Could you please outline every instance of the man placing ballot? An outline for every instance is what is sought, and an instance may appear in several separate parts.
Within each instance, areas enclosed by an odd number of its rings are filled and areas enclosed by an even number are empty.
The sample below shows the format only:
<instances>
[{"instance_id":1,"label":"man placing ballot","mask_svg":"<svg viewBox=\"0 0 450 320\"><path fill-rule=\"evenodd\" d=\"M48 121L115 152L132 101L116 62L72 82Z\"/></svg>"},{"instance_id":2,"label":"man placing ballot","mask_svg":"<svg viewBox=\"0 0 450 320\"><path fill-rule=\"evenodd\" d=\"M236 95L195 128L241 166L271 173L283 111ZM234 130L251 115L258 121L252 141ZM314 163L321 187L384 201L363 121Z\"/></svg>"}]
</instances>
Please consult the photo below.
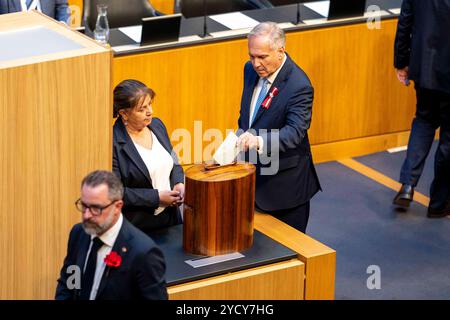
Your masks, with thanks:
<instances>
[{"instance_id":1,"label":"man placing ballot","mask_svg":"<svg viewBox=\"0 0 450 320\"><path fill-rule=\"evenodd\" d=\"M305 232L309 216L309 201L321 188L313 163L307 134L311 121L313 98L313 88L306 74L294 62L285 51L285 32L273 22L265 22L257 25L248 35L248 51L250 59L244 66L244 85L241 102L240 115L238 123L241 134L237 142L238 147L246 153L246 159L256 158L256 183L255 206L256 210L270 214L298 230Z\"/></svg>"}]
</instances>

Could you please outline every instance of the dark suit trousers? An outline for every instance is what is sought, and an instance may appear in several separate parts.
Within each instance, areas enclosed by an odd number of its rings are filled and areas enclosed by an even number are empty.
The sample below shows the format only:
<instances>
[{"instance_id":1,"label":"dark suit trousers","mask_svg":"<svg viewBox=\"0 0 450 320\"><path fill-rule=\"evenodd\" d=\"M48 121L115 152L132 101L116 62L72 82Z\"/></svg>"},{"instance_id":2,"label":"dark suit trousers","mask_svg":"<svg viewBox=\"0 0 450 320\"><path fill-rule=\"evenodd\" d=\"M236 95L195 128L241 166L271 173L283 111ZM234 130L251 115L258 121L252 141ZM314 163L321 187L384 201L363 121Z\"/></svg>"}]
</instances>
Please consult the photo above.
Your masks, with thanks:
<instances>
[{"instance_id":1,"label":"dark suit trousers","mask_svg":"<svg viewBox=\"0 0 450 320\"><path fill-rule=\"evenodd\" d=\"M310 206L310 202L308 201L301 205L294 208L289 209L285 209L274 211L266 211L261 209L255 204L256 210L262 212L269 214L278 219L282 221L292 227L306 234L306 229L309 218Z\"/></svg>"},{"instance_id":2,"label":"dark suit trousers","mask_svg":"<svg viewBox=\"0 0 450 320\"><path fill-rule=\"evenodd\" d=\"M434 138L436 129L441 127L439 145L435 155L435 177L432 184L430 193L431 197L430 206L436 209L440 209L444 207L449 195L449 185L450 140L449 132L450 118L450 94L439 91L421 88L416 85L416 94L417 98L416 115L412 123L412 127L408 145L407 155L402 167L400 177L400 183L409 184L415 187L422 173L425 161L431 148Z\"/></svg>"}]
</instances>

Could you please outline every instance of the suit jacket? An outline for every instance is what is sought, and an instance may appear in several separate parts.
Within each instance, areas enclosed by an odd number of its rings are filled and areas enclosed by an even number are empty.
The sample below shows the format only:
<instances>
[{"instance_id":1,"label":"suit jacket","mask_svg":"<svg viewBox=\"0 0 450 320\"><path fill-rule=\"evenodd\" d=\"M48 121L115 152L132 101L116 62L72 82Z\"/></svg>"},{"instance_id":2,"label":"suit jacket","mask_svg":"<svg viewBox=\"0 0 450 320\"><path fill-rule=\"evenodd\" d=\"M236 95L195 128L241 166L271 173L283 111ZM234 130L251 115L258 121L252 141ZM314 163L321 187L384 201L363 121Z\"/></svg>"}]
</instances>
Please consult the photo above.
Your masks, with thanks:
<instances>
[{"instance_id":1,"label":"suit jacket","mask_svg":"<svg viewBox=\"0 0 450 320\"><path fill-rule=\"evenodd\" d=\"M106 267L101 280L97 294L96 300L156 300L167 299L167 295L165 279L165 264L163 253L149 237L132 225L124 218L123 223L112 250L118 253L122 258L121 265L117 268L110 268ZM82 271L83 269L91 239L90 235L86 234L83 229L81 224L77 224L72 228L69 238L67 254L58 281L55 298L58 300L76 300L79 294L79 290L71 289L67 288L67 280L73 273L71 272L67 273L69 266L74 265L78 266ZM122 249L126 247L126 252Z\"/></svg>"},{"instance_id":2,"label":"suit jacket","mask_svg":"<svg viewBox=\"0 0 450 320\"><path fill-rule=\"evenodd\" d=\"M40 0L42 12L47 15L59 21L63 21L68 23L70 17L70 13L67 0ZM21 11L21 7L20 0L0 0L0 14L4 14L8 13L19 12Z\"/></svg>"},{"instance_id":3,"label":"suit jacket","mask_svg":"<svg viewBox=\"0 0 450 320\"><path fill-rule=\"evenodd\" d=\"M287 59L268 92L268 96L274 86L278 89L278 95L275 96L267 109L260 107L250 129L249 125L249 112L253 91L259 79L250 62L246 63L244 70L244 85L241 103L240 114L238 122L239 128L244 131L251 129L255 130L257 135L262 136L264 143L264 151L267 156L272 157L270 164L264 164L268 160L258 155L256 166L257 170L255 199L257 206L264 210L271 211L293 208L310 200L314 194L320 190L320 184L313 164L307 132L311 121L313 97L313 88L306 74L293 62L287 54ZM278 172L273 175L263 175L260 169L271 166L278 166ZM273 137L274 130L279 132L279 146L273 149Z\"/></svg>"},{"instance_id":4,"label":"suit jacket","mask_svg":"<svg viewBox=\"0 0 450 320\"><path fill-rule=\"evenodd\" d=\"M450 92L450 43L448 33L450 29L450 0L403 0L401 11L398 22L394 48L394 66L399 69L409 66L409 78L414 81L419 87L447 92Z\"/></svg>"},{"instance_id":5,"label":"suit jacket","mask_svg":"<svg viewBox=\"0 0 450 320\"><path fill-rule=\"evenodd\" d=\"M121 119L117 118L113 128L113 171L121 180L124 186L124 206L122 210L126 218L141 230L151 229L153 226L148 224L148 216L153 215L155 210L159 207L159 191L153 188L152 181L147 168L128 133ZM174 152L166 129L161 120L157 118L153 118L149 127L163 147L171 154L174 161L174 165L170 177L170 184L171 188L178 183L184 183L184 173L182 167L179 165L177 156ZM178 210L178 207L172 207L173 210Z\"/></svg>"}]
</instances>

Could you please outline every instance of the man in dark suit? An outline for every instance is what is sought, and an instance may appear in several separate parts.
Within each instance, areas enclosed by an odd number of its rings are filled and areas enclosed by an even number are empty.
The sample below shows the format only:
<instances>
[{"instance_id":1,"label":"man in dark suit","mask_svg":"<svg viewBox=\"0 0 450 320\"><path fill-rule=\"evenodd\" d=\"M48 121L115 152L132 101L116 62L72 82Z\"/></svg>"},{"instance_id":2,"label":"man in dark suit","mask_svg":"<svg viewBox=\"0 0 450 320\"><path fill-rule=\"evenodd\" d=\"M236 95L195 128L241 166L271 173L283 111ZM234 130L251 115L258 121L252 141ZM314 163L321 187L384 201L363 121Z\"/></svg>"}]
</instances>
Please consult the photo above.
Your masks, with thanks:
<instances>
[{"instance_id":1,"label":"man in dark suit","mask_svg":"<svg viewBox=\"0 0 450 320\"><path fill-rule=\"evenodd\" d=\"M435 157L435 174L430 191L430 202L428 210L428 217L433 218L444 217L450 213L450 43L448 33L450 29L450 0L404 0L398 22L397 31L395 41L394 63L399 81L408 86L410 80L414 80L417 100L415 120L413 120L406 158L401 169L400 180L402 187L394 199L394 204L407 207L413 198L414 189L423 170L424 164L434 139L436 129L440 127L440 134L439 143Z\"/></svg>"},{"instance_id":2,"label":"man in dark suit","mask_svg":"<svg viewBox=\"0 0 450 320\"><path fill-rule=\"evenodd\" d=\"M63 22L68 23L70 17L70 13L67 0L0 0L0 14L3 14L17 12L30 10L32 9L40 11L50 17Z\"/></svg>"},{"instance_id":3,"label":"man in dark suit","mask_svg":"<svg viewBox=\"0 0 450 320\"><path fill-rule=\"evenodd\" d=\"M167 293L165 285L165 264L162 252L150 238L127 221L121 214L123 190L122 182L110 171L94 171L83 179L80 198L76 203L78 210L82 212L82 223L74 226L69 236L68 251L58 281L56 292L56 300L116 300L167 299Z\"/></svg>"},{"instance_id":4,"label":"man in dark suit","mask_svg":"<svg viewBox=\"0 0 450 320\"><path fill-rule=\"evenodd\" d=\"M309 201L321 187L314 167L307 133L311 120L313 97L313 89L307 75L291 59L285 52L285 34L274 22L266 22L258 25L248 34L248 46L250 61L244 66L244 86L238 123L240 131L244 132L239 136L238 144L242 150L246 151L250 161L256 163L257 170L255 204L257 210L268 213L301 231L305 232L309 216Z\"/></svg>"}]
</instances>

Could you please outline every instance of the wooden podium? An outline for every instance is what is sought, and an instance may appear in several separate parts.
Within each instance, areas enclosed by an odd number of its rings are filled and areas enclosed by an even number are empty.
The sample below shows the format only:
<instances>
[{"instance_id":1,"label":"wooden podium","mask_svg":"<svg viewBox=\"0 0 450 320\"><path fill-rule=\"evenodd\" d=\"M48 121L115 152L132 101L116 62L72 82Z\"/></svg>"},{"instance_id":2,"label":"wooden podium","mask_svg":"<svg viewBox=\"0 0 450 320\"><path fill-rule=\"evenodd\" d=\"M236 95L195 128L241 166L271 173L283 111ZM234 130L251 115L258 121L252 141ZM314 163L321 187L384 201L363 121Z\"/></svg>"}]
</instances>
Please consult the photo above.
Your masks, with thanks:
<instances>
[{"instance_id":1,"label":"wooden podium","mask_svg":"<svg viewBox=\"0 0 450 320\"><path fill-rule=\"evenodd\" d=\"M186 170L186 188L184 208L184 219L183 246L186 251L195 254L212 256L245 250L252 245L253 235L254 200L255 188L255 166L248 163L237 164L210 169L203 165L196 165Z\"/></svg>"},{"instance_id":2,"label":"wooden podium","mask_svg":"<svg viewBox=\"0 0 450 320\"><path fill-rule=\"evenodd\" d=\"M50 18L36 12L0 15L0 114L3 124L0 128L0 162L1 166L0 193L0 249L2 261L0 271L0 299L53 299L57 281L66 252L68 235L73 224L81 220L81 216L73 204L79 196L81 179L89 172L96 169L110 169L112 165L112 142L111 51Z\"/></svg>"}]
</instances>

